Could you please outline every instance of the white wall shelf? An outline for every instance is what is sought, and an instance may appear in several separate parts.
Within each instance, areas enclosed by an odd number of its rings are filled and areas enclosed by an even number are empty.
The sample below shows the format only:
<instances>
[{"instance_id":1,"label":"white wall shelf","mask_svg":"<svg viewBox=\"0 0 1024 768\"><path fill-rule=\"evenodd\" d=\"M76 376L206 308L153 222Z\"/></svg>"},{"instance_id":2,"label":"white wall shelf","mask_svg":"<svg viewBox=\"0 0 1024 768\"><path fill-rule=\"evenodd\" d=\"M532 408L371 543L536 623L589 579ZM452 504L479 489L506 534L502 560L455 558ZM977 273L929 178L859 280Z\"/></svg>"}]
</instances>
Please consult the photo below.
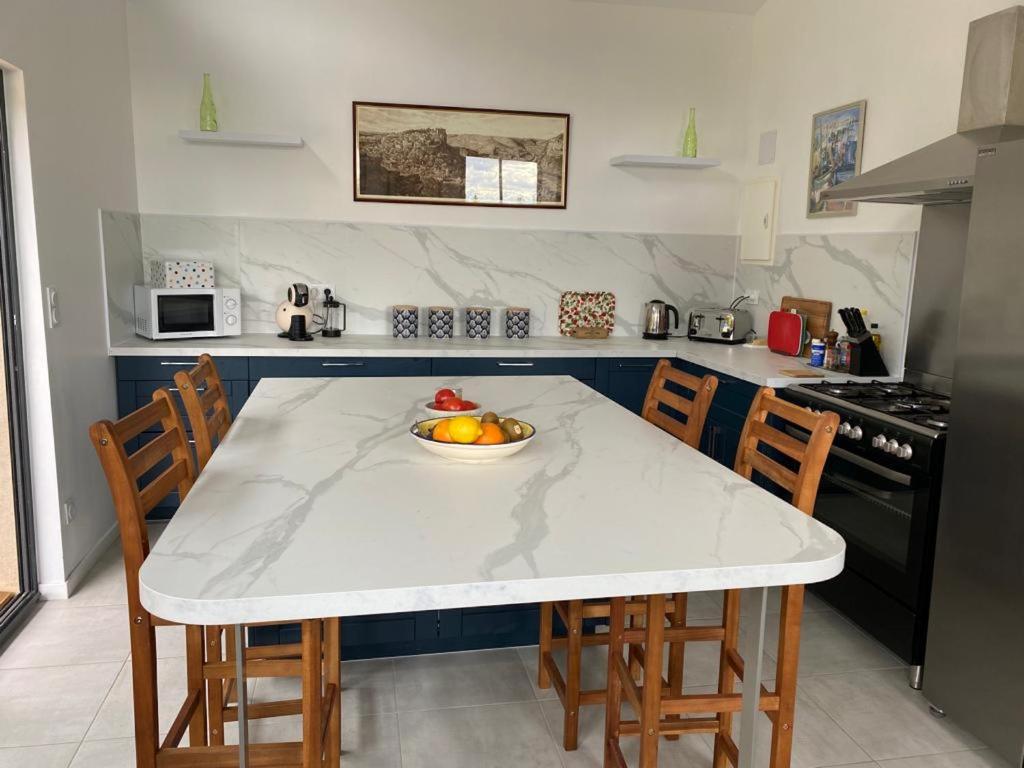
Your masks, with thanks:
<instances>
[{"instance_id":1,"label":"white wall shelf","mask_svg":"<svg viewBox=\"0 0 1024 768\"><path fill-rule=\"evenodd\" d=\"M716 159L683 157L668 155L651 155L627 154L611 158L610 162L611 166L628 167L657 167L696 170L719 166L722 162Z\"/></svg>"},{"instance_id":2,"label":"white wall shelf","mask_svg":"<svg viewBox=\"0 0 1024 768\"><path fill-rule=\"evenodd\" d=\"M303 137L297 136L263 134L238 132L218 131L181 130L177 133L182 140L192 143L215 143L252 146L289 147L302 147L304 143Z\"/></svg>"}]
</instances>

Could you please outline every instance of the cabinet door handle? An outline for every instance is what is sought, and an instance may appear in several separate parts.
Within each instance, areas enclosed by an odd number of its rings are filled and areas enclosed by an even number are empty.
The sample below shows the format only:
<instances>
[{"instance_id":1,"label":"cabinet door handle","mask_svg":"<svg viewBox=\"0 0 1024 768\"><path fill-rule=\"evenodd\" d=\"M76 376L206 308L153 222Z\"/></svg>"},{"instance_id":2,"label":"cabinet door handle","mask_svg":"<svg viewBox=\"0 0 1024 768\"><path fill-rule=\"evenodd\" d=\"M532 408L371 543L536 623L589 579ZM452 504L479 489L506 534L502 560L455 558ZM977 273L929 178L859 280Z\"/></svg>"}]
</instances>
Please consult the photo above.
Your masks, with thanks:
<instances>
[{"instance_id":1,"label":"cabinet door handle","mask_svg":"<svg viewBox=\"0 0 1024 768\"><path fill-rule=\"evenodd\" d=\"M619 364L618 368L621 370L652 370L655 368L655 364Z\"/></svg>"},{"instance_id":2,"label":"cabinet door handle","mask_svg":"<svg viewBox=\"0 0 1024 768\"><path fill-rule=\"evenodd\" d=\"M160 366L188 366L190 367L196 365L195 361L160 361Z\"/></svg>"},{"instance_id":3,"label":"cabinet door handle","mask_svg":"<svg viewBox=\"0 0 1024 768\"><path fill-rule=\"evenodd\" d=\"M365 362L321 362L322 367L360 367L365 365Z\"/></svg>"},{"instance_id":4,"label":"cabinet door handle","mask_svg":"<svg viewBox=\"0 0 1024 768\"><path fill-rule=\"evenodd\" d=\"M500 367L533 367L535 364L532 362L508 362L500 361L496 364Z\"/></svg>"}]
</instances>

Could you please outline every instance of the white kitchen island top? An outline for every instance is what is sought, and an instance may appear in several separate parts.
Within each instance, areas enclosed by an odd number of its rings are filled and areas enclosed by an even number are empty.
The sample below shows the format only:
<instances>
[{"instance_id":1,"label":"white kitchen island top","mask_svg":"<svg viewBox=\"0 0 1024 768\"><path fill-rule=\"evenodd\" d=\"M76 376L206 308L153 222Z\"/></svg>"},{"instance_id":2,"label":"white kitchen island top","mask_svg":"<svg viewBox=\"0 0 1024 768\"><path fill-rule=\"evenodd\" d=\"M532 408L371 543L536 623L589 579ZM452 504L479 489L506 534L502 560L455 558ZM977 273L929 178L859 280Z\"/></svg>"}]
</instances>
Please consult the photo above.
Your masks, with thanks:
<instances>
[{"instance_id":1,"label":"white kitchen island top","mask_svg":"<svg viewBox=\"0 0 1024 768\"><path fill-rule=\"evenodd\" d=\"M520 454L490 465L454 464L421 449L407 432L441 380L433 378L263 379L145 562L140 573L142 604L161 618L196 624L229 624L596 597L811 583L831 578L842 570L845 544L838 534L569 377L471 377L459 381L466 395L489 409L534 423L539 435Z\"/></svg>"}]
</instances>

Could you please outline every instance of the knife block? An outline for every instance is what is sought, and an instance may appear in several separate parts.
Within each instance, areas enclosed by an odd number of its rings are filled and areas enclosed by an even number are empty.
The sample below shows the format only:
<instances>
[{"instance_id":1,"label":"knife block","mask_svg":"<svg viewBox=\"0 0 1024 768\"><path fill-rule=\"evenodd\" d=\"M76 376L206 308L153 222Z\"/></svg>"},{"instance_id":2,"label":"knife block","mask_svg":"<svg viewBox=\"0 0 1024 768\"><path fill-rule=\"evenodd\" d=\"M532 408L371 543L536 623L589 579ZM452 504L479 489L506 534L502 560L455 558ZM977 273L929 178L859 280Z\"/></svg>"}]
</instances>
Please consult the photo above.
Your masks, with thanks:
<instances>
[{"instance_id":1,"label":"knife block","mask_svg":"<svg viewBox=\"0 0 1024 768\"><path fill-rule=\"evenodd\" d=\"M889 372L883 360L870 332L850 337L851 342L849 374L856 376L888 376Z\"/></svg>"}]
</instances>

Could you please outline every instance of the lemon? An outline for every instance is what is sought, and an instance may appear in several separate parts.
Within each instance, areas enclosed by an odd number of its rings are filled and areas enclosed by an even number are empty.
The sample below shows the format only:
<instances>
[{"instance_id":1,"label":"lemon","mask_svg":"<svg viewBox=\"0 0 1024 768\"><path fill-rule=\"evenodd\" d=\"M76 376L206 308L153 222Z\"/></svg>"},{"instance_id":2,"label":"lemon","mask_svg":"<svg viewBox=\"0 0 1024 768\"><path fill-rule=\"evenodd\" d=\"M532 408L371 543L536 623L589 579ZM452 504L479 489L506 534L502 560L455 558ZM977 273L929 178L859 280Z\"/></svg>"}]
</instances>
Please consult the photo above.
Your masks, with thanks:
<instances>
[{"instance_id":1,"label":"lemon","mask_svg":"<svg viewBox=\"0 0 1024 768\"><path fill-rule=\"evenodd\" d=\"M482 434L482 429L478 420L469 416L459 416L450 419L448 432L452 440L458 443L465 444L470 444L477 440Z\"/></svg>"}]
</instances>

